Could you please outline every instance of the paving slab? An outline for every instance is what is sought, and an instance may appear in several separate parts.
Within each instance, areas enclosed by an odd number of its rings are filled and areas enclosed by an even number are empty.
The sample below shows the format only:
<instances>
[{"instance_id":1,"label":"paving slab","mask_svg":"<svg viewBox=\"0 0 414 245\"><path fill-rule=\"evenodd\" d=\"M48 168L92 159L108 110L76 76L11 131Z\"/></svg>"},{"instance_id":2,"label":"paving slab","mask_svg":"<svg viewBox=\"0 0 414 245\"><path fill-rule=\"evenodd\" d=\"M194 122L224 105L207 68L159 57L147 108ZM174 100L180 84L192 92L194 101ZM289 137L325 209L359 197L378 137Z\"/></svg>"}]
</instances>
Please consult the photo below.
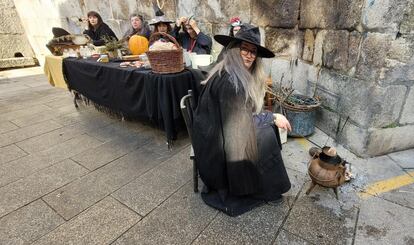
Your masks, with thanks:
<instances>
[{"instance_id":1,"label":"paving slab","mask_svg":"<svg viewBox=\"0 0 414 245\"><path fill-rule=\"evenodd\" d=\"M8 146L0 147L0 166L3 164L8 162L22 157L27 155L27 153L15 145L10 145Z\"/></svg>"},{"instance_id":2,"label":"paving slab","mask_svg":"<svg viewBox=\"0 0 414 245\"><path fill-rule=\"evenodd\" d=\"M74 162L70 160L65 160L25 178L4 187L0 188L0 196L2 197L0 200L0 217L1 217L25 205L70 182L87 173L87 170Z\"/></svg>"},{"instance_id":3,"label":"paving slab","mask_svg":"<svg viewBox=\"0 0 414 245\"><path fill-rule=\"evenodd\" d=\"M141 219L141 217L111 197L107 197L78 216L49 233L34 243L39 245L42 244L109 244L135 224Z\"/></svg>"},{"instance_id":4,"label":"paving slab","mask_svg":"<svg viewBox=\"0 0 414 245\"><path fill-rule=\"evenodd\" d=\"M80 153L90 148L102 144L98 140L86 135L79 136L40 152L22 157L18 159L7 163L0 166L0 187L1 187L34 173L42 169L50 166L56 163L64 160Z\"/></svg>"},{"instance_id":5,"label":"paving slab","mask_svg":"<svg viewBox=\"0 0 414 245\"><path fill-rule=\"evenodd\" d=\"M276 239L273 244L276 245L281 245L285 244L294 245L309 245L313 244L309 242L298 236L288 232L283 229L282 229L278 235Z\"/></svg>"},{"instance_id":6,"label":"paving slab","mask_svg":"<svg viewBox=\"0 0 414 245\"><path fill-rule=\"evenodd\" d=\"M66 221L56 213L41 200L37 200L19 209L0 219L0 244L27 244L31 243L50 232Z\"/></svg>"},{"instance_id":7,"label":"paving slab","mask_svg":"<svg viewBox=\"0 0 414 245\"><path fill-rule=\"evenodd\" d=\"M55 191L43 198L49 205L67 220L73 217L105 197L149 170L157 166L161 161L157 159L158 154L142 147L110 163Z\"/></svg>"},{"instance_id":8,"label":"paving slab","mask_svg":"<svg viewBox=\"0 0 414 245\"><path fill-rule=\"evenodd\" d=\"M282 204L275 206L265 204L245 214L235 217L231 217L223 213L219 213L217 216L197 238L193 244L271 244L275 237L277 232L288 213L289 208L286 204Z\"/></svg>"},{"instance_id":9,"label":"paving slab","mask_svg":"<svg viewBox=\"0 0 414 245\"><path fill-rule=\"evenodd\" d=\"M144 218L137 224L116 240L113 244L189 244L203 231L219 212L204 204L199 194L193 192L193 186L190 182L182 188L164 202L157 208Z\"/></svg>"},{"instance_id":10,"label":"paving slab","mask_svg":"<svg viewBox=\"0 0 414 245\"><path fill-rule=\"evenodd\" d=\"M79 154L71 158L83 166L92 171L107 164L108 163L117 159L138 148L148 143L151 138L137 134L131 134L123 137L118 135L113 135L113 139L98 146L90 149Z\"/></svg>"},{"instance_id":11,"label":"paving slab","mask_svg":"<svg viewBox=\"0 0 414 245\"><path fill-rule=\"evenodd\" d=\"M355 245L364 244L413 244L414 240L414 228L413 224L414 210L381 199L381 198L374 197L362 202L361 205L355 240Z\"/></svg>"},{"instance_id":12,"label":"paving slab","mask_svg":"<svg viewBox=\"0 0 414 245\"><path fill-rule=\"evenodd\" d=\"M397 164L403 168L412 169L414 169L414 149L410 149L408 150L402 151L389 154L387 155L390 157L395 161L397 162Z\"/></svg>"},{"instance_id":13,"label":"paving slab","mask_svg":"<svg viewBox=\"0 0 414 245\"><path fill-rule=\"evenodd\" d=\"M58 109L52 109L50 108L46 110L39 112L38 113L20 117L16 119L13 119L10 121L20 127L23 127L31 125L37 123L50 120L65 114L76 112L76 108L72 105L65 105L67 106L63 106Z\"/></svg>"},{"instance_id":14,"label":"paving slab","mask_svg":"<svg viewBox=\"0 0 414 245\"><path fill-rule=\"evenodd\" d=\"M48 122L43 122L22 128L17 129L6 133L0 134L0 147L8 145L19 142L26 139L48 132L49 132L58 128L62 127L61 125L55 122L51 121L46 121Z\"/></svg>"},{"instance_id":15,"label":"paving slab","mask_svg":"<svg viewBox=\"0 0 414 245\"><path fill-rule=\"evenodd\" d=\"M189 158L190 148L186 147L182 151L178 153L161 165L154 168L112 194L112 196L144 217L146 215L158 206L181 187L191 179L192 181L192 163Z\"/></svg>"},{"instance_id":16,"label":"paving slab","mask_svg":"<svg viewBox=\"0 0 414 245\"><path fill-rule=\"evenodd\" d=\"M34 153L43 151L49 149L54 146L67 141L74 138L91 131L91 130L95 130L107 125L110 122L104 121L98 122L100 123L89 124L86 122L77 123L59 128L47 133L27 139L17 143L16 144L25 151L33 154Z\"/></svg>"},{"instance_id":17,"label":"paving slab","mask_svg":"<svg viewBox=\"0 0 414 245\"><path fill-rule=\"evenodd\" d=\"M3 121L5 122L0 122L0 134L2 134L6 132L14 130L19 128L19 127L12 123L8 121Z\"/></svg>"},{"instance_id":18,"label":"paving slab","mask_svg":"<svg viewBox=\"0 0 414 245\"><path fill-rule=\"evenodd\" d=\"M17 110L3 113L1 119L0 117L0 121L8 121L22 117L36 114L46 110L46 111L51 109L44 105L32 105L34 106L30 106Z\"/></svg>"},{"instance_id":19,"label":"paving slab","mask_svg":"<svg viewBox=\"0 0 414 245\"><path fill-rule=\"evenodd\" d=\"M346 209L341 207L340 203L335 200L333 196L330 198L337 204L331 208L323 201L318 203L321 199L319 194L309 196L301 196L296 202L289 215L283 228L290 233L300 237L315 244L351 244L353 239L354 229L357 217L357 208Z\"/></svg>"},{"instance_id":20,"label":"paving slab","mask_svg":"<svg viewBox=\"0 0 414 245\"><path fill-rule=\"evenodd\" d=\"M282 155L285 166L292 169L296 170L304 174L307 174L308 163L310 159L308 152L308 148L312 147L314 145L304 139L292 138L288 138L288 142L282 145Z\"/></svg>"}]
</instances>

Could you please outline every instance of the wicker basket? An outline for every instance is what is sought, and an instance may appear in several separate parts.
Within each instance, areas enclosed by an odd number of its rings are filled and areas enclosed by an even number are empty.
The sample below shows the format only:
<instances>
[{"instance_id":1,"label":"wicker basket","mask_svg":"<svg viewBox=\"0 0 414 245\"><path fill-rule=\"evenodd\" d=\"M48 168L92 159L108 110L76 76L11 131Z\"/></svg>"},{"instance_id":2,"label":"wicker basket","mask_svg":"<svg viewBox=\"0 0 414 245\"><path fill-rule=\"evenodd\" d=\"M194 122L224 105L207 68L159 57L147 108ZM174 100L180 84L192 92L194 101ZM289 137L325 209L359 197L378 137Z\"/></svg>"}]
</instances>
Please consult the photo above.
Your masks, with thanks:
<instances>
[{"instance_id":1,"label":"wicker basket","mask_svg":"<svg viewBox=\"0 0 414 245\"><path fill-rule=\"evenodd\" d=\"M150 45L157 40L162 37L166 38L173 42L179 49L173 50L167 50L147 51L146 53L151 66L153 72L161 74L176 73L183 71L184 69L183 50L174 37L166 33L160 32L155 32L150 37Z\"/></svg>"}]
</instances>

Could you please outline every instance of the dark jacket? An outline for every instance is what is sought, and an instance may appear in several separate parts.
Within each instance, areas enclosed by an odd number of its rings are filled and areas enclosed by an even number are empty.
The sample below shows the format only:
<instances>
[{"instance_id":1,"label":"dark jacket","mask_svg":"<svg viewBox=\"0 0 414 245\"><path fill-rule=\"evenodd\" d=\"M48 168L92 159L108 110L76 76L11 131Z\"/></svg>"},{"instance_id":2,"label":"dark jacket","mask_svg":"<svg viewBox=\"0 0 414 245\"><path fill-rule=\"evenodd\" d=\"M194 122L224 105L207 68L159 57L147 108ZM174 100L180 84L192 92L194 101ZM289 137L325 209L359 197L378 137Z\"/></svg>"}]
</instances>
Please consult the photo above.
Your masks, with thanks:
<instances>
[{"instance_id":1,"label":"dark jacket","mask_svg":"<svg viewBox=\"0 0 414 245\"><path fill-rule=\"evenodd\" d=\"M101 46L105 44L105 41L103 40L104 36L115 38L117 41L118 39L115 34L106 23L101 23L96 30L93 30L89 29L84 31L83 34L87 34L93 41L93 44L96 46Z\"/></svg>"},{"instance_id":2,"label":"dark jacket","mask_svg":"<svg viewBox=\"0 0 414 245\"><path fill-rule=\"evenodd\" d=\"M133 35L139 35L145 37L149 40L151 33L151 31L147 25L144 25L141 30L136 30L131 27L128 31L124 34L123 39L128 40Z\"/></svg>"},{"instance_id":3,"label":"dark jacket","mask_svg":"<svg viewBox=\"0 0 414 245\"><path fill-rule=\"evenodd\" d=\"M192 52L194 52L198 54L209 54L211 53L212 43L212 39L201 31L199 33L197 36L195 44L192 50L191 49L191 40L190 35L186 32L180 32L181 27L174 26L173 32L174 36L182 47L182 48Z\"/></svg>"},{"instance_id":4,"label":"dark jacket","mask_svg":"<svg viewBox=\"0 0 414 245\"><path fill-rule=\"evenodd\" d=\"M281 146L278 137L278 131L273 122L273 114L269 112L263 112L253 116L251 104L245 102L244 91L240 87L238 92L229 81L229 76L224 70L220 76L217 72L207 83L200 94L197 108L194 113L192 136L192 142L194 149L196 161L200 176L209 191L202 194L203 200L209 205L219 209L232 216L245 212L265 201L270 201L280 198L282 193L287 192L290 188L290 183L280 152Z\"/></svg>"}]
</instances>

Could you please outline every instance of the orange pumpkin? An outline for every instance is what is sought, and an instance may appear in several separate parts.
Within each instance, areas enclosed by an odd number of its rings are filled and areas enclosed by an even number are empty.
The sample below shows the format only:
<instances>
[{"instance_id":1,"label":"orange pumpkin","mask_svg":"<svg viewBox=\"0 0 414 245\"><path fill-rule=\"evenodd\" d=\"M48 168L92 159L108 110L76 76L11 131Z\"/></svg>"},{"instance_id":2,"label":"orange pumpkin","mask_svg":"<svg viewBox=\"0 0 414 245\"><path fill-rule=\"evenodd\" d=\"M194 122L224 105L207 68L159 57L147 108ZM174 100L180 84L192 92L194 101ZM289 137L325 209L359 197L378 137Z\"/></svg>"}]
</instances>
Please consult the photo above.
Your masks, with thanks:
<instances>
[{"instance_id":1,"label":"orange pumpkin","mask_svg":"<svg viewBox=\"0 0 414 245\"><path fill-rule=\"evenodd\" d=\"M139 55L147 51L148 51L149 42L148 41L145 37L137 35L134 35L130 37L128 44L128 46L130 50L133 55Z\"/></svg>"}]
</instances>

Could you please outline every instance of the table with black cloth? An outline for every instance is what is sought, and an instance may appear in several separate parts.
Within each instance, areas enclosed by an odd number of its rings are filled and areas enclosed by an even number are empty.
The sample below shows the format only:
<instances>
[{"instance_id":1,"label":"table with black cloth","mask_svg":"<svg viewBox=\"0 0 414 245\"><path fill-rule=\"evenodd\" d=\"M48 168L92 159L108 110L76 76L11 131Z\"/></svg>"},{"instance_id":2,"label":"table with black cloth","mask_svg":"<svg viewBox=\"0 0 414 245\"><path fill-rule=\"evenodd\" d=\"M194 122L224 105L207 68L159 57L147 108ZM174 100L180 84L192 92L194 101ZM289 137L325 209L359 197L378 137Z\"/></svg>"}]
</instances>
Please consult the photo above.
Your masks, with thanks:
<instances>
[{"instance_id":1,"label":"table with black cloth","mask_svg":"<svg viewBox=\"0 0 414 245\"><path fill-rule=\"evenodd\" d=\"M70 58L63 59L63 73L69 89L75 91L90 100L95 104L119 115L126 119L139 120L145 120L149 121L165 131L168 142L176 139L178 127L183 125L183 121L180 109L180 101L183 96L187 94L190 89L197 93L199 90L200 82L203 78L203 74L199 71L190 69L186 69L180 73L170 74L155 74L151 70L139 69L133 67L123 68L119 66L120 62L99 63L93 60Z\"/></svg>"}]
</instances>

